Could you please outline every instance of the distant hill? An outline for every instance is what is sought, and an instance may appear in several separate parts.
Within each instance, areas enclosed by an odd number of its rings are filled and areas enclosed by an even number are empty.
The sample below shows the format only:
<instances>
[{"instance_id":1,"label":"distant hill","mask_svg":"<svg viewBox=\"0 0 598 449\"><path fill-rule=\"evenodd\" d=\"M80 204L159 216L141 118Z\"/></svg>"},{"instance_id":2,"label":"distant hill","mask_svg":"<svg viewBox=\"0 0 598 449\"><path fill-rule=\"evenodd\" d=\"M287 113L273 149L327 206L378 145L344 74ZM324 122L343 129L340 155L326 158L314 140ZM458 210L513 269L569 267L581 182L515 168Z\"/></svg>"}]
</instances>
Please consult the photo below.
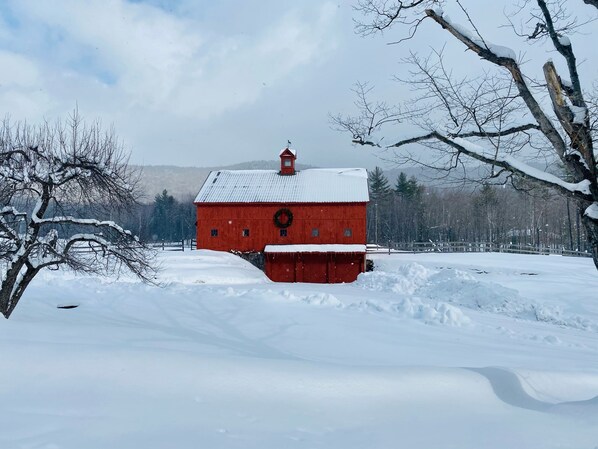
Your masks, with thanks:
<instances>
[{"instance_id":1,"label":"distant hill","mask_svg":"<svg viewBox=\"0 0 598 449\"><path fill-rule=\"evenodd\" d=\"M165 189L179 201L192 201L210 172L216 170L280 169L280 161L272 160L268 161L260 160L225 166L209 167L183 167L163 165L136 167L142 171L141 184L145 194L142 202L152 202L155 196ZM398 167L384 170L384 174L388 178L390 185L394 186L400 172L404 172L408 177L415 176L421 184L438 188L445 188L464 187L468 190L480 185L470 181L463 183L460 177L462 171L457 171L450 174L439 172L423 167ZM476 168L469 168L468 173L470 177L482 176L488 171L488 166L482 165ZM297 164L298 170L316 167L308 165ZM539 164L536 168L543 169Z\"/></svg>"},{"instance_id":2,"label":"distant hill","mask_svg":"<svg viewBox=\"0 0 598 449\"><path fill-rule=\"evenodd\" d=\"M280 169L280 161L251 161L227 166L211 167L183 167L163 165L157 166L140 166L134 167L141 170L141 187L145 193L142 202L152 202L155 196L160 193L165 189L179 201L192 201L210 172L216 170L276 169ZM299 170L303 169L312 168L312 166L300 164L296 164Z\"/></svg>"}]
</instances>

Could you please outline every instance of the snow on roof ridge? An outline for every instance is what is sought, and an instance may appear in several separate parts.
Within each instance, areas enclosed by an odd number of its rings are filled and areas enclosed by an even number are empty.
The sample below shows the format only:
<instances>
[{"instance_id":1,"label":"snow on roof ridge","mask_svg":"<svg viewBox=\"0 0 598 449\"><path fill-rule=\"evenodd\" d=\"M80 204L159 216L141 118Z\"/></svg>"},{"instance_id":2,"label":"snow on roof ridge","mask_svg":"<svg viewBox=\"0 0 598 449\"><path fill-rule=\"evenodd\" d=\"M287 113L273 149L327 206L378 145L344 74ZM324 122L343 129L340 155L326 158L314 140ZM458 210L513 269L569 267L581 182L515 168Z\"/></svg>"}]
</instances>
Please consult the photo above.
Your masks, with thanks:
<instances>
[{"instance_id":1,"label":"snow on roof ridge","mask_svg":"<svg viewBox=\"0 0 598 449\"><path fill-rule=\"evenodd\" d=\"M288 147L286 147L280 151L279 156L281 156L284 152L288 151L292 153L295 158L297 155L296 150L292 149Z\"/></svg>"},{"instance_id":2,"label":"snow on roof ridge","mask_svg":"<svg viewBox=\"0 0 598 449\"><path fill-rule=\"evenodd\" d=\"M327 172L335 172L339 174L347 174L350 172L357 172L361 173L362 171L367 174L366 169L358 167L347 167L337 168L332 167L328 168L310 168L301 170L297 170L297 172L308 172L312 171ZM216 173L222 172L249 173L259 172L264 173L279 173L279 170L271 169L222 169L218 170L213 170L209 173L217 172Z\"/></svg>"},{"instance_id":3,"label":"snow on roof ridge","mask_svg":"<svg viewBox=\"0 0 598 449\"><path fill-rule=\"evenodd\" d=\"M355 253L366 253L366 245L362 244L291 244L289 245L266 245L264 251L266 253L280 253L315 252L329 252L342 253L346 252Z\"/></svg>"}]
</instances>

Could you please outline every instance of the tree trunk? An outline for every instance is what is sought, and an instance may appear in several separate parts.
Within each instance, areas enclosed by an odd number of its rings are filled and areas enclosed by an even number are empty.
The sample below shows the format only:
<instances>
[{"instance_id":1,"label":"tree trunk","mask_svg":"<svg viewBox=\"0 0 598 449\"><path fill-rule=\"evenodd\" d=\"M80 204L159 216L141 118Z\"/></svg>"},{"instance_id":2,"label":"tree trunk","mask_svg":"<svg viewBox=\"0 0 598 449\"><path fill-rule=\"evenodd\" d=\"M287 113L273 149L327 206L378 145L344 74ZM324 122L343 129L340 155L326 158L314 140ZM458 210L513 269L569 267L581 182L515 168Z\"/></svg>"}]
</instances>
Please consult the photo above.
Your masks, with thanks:
<instances>
[{"instance_id":1,"label":"tree trunk","mask_svg":"<svg viewBox=\"0 0 598 449\"><path fill-rule=\"evenodd\" d=\"M27 268L22 277L18 276L25 265L22 263L17 263L12 265L6 273L6 277L0 288L0 313L7 319L9 318L19 301L26 288L36 275L38 270Z\"/></svg>"},{"instance_id":2,"label":"tree trunk","mask_svg":"<svg viewBox=\"0 0 598 449\"><path fill-rule=\"evenodd\" d=\"M570 250L574 250L573 241L573 226L571 218L570 205L570 199L568 198L566 199L567 213L568 224L569 242L569 248Z\"/></svg>"},{"instance_id":3,"label":"tree trunk","mask_svg":"<svg viewBox=\"0 0 598 449\"><path fill-rule=\"evenodd\" d=\"M598 222L595 221L586 216L582 216L582 221L586 230L587 235L587 239L590 245L592 255L594 263L598 270Z\"/></svg>"}]
</instances>

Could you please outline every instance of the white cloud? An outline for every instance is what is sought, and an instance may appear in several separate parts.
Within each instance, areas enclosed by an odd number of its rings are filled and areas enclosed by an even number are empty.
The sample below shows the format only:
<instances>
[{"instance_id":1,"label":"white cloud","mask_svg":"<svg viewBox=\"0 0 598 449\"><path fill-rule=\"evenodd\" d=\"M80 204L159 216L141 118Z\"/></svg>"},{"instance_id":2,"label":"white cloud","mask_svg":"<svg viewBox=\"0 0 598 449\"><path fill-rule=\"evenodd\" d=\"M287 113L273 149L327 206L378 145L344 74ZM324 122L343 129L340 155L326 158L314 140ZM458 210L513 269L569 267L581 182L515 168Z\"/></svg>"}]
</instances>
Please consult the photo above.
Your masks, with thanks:
<instances>
[{"instance_id":1,"label":"white cloud","mask_svg":"<svg viewBox=\"0 0 598 449\"><path fill-rule=\"evenodd\" d=\"M40 72L36 64L28 58L5 50L0 50L0 85L0 103L3 109L3 113L19 118L28 117L35 119L40 117L47 109L51 105L51 101L46 92L41 88L42 84L42 80Z\"/></svg>"},{"instance_id":2,"label":"white cloud","mask_svg":"<svg viewBox=\"0 0 598 449\"><path fill-rule=\"evenodd\" d=\"M55 2L41 2L27 0L19 2L18 9L20 13L52 30L57 30L66 36L61 45L70 46L72 58L77 58L76 51L81 59L115 78L115 87L126 101L145 105L160 104L177 85L177 77L185 68L187 62L195 57L201 45L201 38L190 22L169 15L159 9L141 4L134 4L119 0L92 0L83 2L75 0L62 0Z\"/></svg>"},{"instance_id":3,"label":"white cloud","mask_svg":"<svg viewBox=\"0 0 598 449\"><path fill-rule=\"evenodd\" d=\"M17 88L37 86L40 80L39 71L35 63L23 56L9 51L0 50L0 65L3 69L0 72L0 84L3 88L18 87Z\"/></svg>"},{"instance_id":4,"label":"white cloud","mask_svg":"<svg viewBox=\"0 0 598 449\"><path fill-rule=\"evenodd\" d=\"M183 82L179 86L176 104L179 112L185 114L194 114L201 119L255 101L266 88L284 83L289 76L309 65L316 62L334 48L334 42L328 31L334 16L326 5L317 11L318 15L316 21L309 21L297 11L290 12L274 26L253 37L234 37L225 39L215 45L192 67L199 70L190 70L180 78Z\"/></svg>"},{"instance_id":5,"label":"white cloud","mask_svg":"<svg viewBox=\"0 0 598 449\"><path fill-rule=\"evenodd\" d=\"M0 33L0 65L11 68L11 73L2 72L6 82L0 85L0 117L8 113L15 119L38 120L64 116L77 105L84 116L91 119L98 117L106 124L114 123L118 134L132 151L135 163L165 163L203 165L231 162L232 154L244 151L233 160L246 160L275 157L279 144L272 151L270 139L282 127L286 136L298 135L292 113L299 97L308 98L342 43L338 28L343 24L336 4L312 1L295 4L289 9L278 3L266 13L243 3L242 15L227 23L229 10L218 11L215 16L177 13L141 3L132 3L122 0L55 0L48 2L29 0L10 0L11 16L18 18L18 26L11 28L9 37ZM325 110L317 114L323 129L328 130ZM233 148L222 148L226 142L233 142ZM244 135L232 137L241 128Z\"/></svg>"},{"instance_id":6,"label":"white cloud","mask_svg":"<svg viewBox=\"0 0 598 449\"><path fill-rule=\"evenodd\" d=\"M209 39L203 37L196 24L189 19L175 16L161 9L149 5L118 0L63 0L42 3L31 0L21 0L15 7L21 16L26 17L33 26L38 24L64 36L59 45L70 47L68 51L49 48L58 58L53 68L48 60L37 63L46 65L45 69L69 74L69 83L75 82L89 89L87 96L98 95L98 80L108 85L100 94L112 96L113 107L121 111L128 108L144 108L159 113L206 119L254 101L261 95L264 86L281 82L294 71L311 63L334 46L329 30L335 10L326 4L317 10L314 18L297 10L290 12L273 26L245 36L210 35ZM68 101L72 108L72 98L67 94ZM72 62L83 61L79 67ZM46 86L51 92L56 86ZM64 80L53 79L59 84Z\"/></svg>"}]
</instances>

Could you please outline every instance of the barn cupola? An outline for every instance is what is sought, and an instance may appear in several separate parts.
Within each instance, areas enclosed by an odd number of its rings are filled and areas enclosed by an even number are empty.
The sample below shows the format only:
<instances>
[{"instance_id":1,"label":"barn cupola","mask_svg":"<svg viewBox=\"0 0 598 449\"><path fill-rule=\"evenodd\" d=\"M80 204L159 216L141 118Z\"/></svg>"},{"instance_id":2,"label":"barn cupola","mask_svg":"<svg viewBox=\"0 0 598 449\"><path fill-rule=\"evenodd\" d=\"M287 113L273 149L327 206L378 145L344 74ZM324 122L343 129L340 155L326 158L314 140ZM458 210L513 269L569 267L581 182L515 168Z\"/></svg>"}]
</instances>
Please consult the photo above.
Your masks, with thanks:
<instances>
[{"instance_id":1,"label":"barn cupola","mask_svg":"<svg viewBox=\"0 0 598 449\"><path fill-rule=\"evenodd\" d=\"M279 155L280 156L281 164L280 175L295 175L295 169L296 151L287 147L281 151Z\"/></svg>"}]
</instances>

